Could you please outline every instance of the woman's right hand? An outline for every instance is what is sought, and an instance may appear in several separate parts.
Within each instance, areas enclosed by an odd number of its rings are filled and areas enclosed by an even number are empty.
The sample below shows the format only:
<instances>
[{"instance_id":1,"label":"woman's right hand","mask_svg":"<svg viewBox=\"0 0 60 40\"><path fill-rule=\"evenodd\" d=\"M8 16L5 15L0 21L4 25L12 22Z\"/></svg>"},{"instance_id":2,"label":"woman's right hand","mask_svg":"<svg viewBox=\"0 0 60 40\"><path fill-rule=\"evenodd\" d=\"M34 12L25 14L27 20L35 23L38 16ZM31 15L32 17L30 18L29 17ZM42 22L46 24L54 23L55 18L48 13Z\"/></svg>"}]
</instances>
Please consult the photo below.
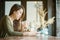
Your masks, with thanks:
<instances>
[{"instance_id":1,"label":"woman's right hand","mask_svg":"<svg viewBox=\"0 0 60 40\"><path fill-rule=\"evenodd\" d=\"M36 36L37 32L25 32L24 31L23 36Z\"/></svg>"}]
</instances>

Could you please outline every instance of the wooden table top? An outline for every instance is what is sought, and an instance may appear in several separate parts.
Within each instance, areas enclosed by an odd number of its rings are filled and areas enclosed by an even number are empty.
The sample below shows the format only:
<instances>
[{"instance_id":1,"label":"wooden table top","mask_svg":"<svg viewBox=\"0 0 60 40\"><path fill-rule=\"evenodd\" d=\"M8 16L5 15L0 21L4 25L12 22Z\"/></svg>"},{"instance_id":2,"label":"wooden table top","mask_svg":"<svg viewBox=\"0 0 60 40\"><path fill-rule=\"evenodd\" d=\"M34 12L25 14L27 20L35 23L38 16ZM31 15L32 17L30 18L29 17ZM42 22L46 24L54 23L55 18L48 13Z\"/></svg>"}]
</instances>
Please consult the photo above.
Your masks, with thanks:
<instances>
[{"instance_id":1,"label":"wooden table top","mask_svg":"<svg viewBox=\"0 0 60 40\"><path fill-rule=\"evenodd\" d=\"M0 38L0 40L60 40L60 38L59 37L47 36L39 35L41 36L23 36L21 37L17 36L13 36L4 38Z\"/></svg>"}]
</instances>

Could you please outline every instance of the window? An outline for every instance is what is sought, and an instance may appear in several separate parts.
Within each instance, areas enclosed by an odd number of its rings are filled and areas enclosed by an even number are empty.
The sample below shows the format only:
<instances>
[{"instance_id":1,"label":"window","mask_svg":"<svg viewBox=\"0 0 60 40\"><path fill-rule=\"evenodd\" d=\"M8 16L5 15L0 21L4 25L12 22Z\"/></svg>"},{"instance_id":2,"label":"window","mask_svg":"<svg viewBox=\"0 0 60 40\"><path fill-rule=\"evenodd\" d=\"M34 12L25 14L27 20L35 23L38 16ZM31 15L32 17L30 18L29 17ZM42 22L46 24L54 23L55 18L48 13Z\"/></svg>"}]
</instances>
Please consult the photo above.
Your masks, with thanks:
<instances>
[{"instance_id":1,"label":"window","mask_svg":"<svg viewBox=\"0 0 60 40\"><path fill-rule=\"evenodd\" d=\"M12 5L16 4L20 4L21 6L21 2L19 1L5 1L5 15L9 15L10 9L12 6ZM7 10L7 8L8 8L8 9Z\"/></svg>"},{"instance_id":2,"label":"window","mask_svg":"<svg viewBox=\"0 0 60 40\"><path fill-rule=\"evenodd\" d=\"M38 25L40 22L40 20L39 15L37 11L37 9L35 5L37 4L35 2L37 1L27 1L27 20L31 22L35 22L33 21L39 22ZM43 6L42 3L42 1L39 1L40 5Z\"/></svg>"},{"instance_id":3,"label":"window","mask_svg":"<svg viewBox=\"0 0 60 40\"><path fill-rule=\"evenodd\" d=\"M57 36L60 36L60 0L56 0L56 22L57 32Z\"/></svg>"},{"instance_id":4,"label":"window","mask_svg":"<svg viewBox=\"0 0 60 40\"><path fill-rule=\"evenodd\" d=\"M41 8L43 8L43 2L42 1L27 1L27 19L30 23L31 21L31 26L30 26L32 31L37 29L36 28L34 28L38 26L34 24L36 24L40 25L40 17L38 11L38 7ZM41 31L38 31L44 34L48 34L48 29L47 28ZM38 2L38 4L36 3Z\"/></svg>"}]
</instances>

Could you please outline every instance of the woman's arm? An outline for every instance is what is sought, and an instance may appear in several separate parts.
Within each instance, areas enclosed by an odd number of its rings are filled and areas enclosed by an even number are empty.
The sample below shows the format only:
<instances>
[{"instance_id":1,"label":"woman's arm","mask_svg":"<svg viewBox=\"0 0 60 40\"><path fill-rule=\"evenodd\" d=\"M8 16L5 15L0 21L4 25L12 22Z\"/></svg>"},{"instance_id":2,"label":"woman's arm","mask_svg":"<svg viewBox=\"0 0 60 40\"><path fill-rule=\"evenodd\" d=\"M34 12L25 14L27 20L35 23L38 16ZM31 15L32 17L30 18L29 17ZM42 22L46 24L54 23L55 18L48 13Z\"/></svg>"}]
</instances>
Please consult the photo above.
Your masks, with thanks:
<instances>
[{"instance_id":1,"label":"woman's arm","mask_svg":"<svg viewBox=\"0 0 60 40\"><path fill-rule=\"evenodd\" d=\"M5 22L6 20L5 25L7 30L6 30L8 34L10 34L12 36L22 36L24 34L22 32L18 32L14 31L14 29L10 22L9 18L7 16L6 18Z\"/></svg>"}]
</instances>

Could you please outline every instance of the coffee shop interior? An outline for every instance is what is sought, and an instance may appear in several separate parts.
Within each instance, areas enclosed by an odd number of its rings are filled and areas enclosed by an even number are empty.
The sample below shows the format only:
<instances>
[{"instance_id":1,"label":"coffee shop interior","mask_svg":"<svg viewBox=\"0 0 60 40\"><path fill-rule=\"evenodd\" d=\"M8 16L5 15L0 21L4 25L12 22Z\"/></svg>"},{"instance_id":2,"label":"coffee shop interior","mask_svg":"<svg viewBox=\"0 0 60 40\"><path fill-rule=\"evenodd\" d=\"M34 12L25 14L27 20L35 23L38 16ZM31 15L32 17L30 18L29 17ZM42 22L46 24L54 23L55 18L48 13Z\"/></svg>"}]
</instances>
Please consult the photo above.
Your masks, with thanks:
<instances>
[{"instance_id":1,"label":"coffee shop interior","mask_svg":"<svg viewBox=\"0 0 60 40\"><path fill-rule=\"evenodd\" d=\"M55 37L60 37L60 30L59 32L60 28L59 25L60 27L60 15L59 17L60 13L59 9L60 5L60 0L7 0L3 1L5 0L0 0L0 21L1 19L4 15L9 15L10 8L11 8L13 4L16 4L23 5L25 9L25 15L22 22L23 22L24 25L20 27L15 27L13 28L17 30L16 31L20 28L22 33L23 32L37 32L40 34L36 36L38 36L42 35L46 36L47 35ZM23 26L24 26L24 27L23 28Z\"/></svg>"}]
</instances>

